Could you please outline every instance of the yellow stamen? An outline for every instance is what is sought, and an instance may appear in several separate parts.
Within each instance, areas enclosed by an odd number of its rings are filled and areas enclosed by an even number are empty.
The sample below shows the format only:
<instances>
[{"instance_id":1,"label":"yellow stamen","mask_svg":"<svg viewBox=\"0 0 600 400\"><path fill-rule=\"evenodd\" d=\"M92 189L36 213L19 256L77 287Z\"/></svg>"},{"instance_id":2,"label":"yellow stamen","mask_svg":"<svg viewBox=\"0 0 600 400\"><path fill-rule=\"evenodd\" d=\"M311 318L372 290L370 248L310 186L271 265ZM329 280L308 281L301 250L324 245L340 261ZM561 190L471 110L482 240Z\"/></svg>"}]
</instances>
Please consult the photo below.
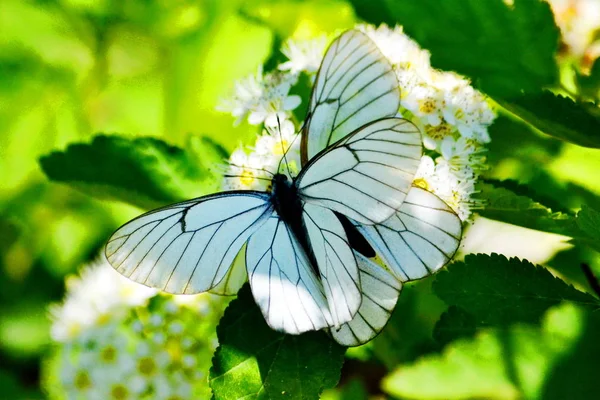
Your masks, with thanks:
<instances>
[{"instance_id":1,"label":"yellow stamen","mask_svg":"<svg viewBox=\"0 0 600 400\"><path fill-rule=\"evenodd\" d=\"M249 170L245 169L242 172L240 177L240 181L243 185L248 186L252 185L255 180L255 178L253 172Z\"/></svg>"}]
</instances>

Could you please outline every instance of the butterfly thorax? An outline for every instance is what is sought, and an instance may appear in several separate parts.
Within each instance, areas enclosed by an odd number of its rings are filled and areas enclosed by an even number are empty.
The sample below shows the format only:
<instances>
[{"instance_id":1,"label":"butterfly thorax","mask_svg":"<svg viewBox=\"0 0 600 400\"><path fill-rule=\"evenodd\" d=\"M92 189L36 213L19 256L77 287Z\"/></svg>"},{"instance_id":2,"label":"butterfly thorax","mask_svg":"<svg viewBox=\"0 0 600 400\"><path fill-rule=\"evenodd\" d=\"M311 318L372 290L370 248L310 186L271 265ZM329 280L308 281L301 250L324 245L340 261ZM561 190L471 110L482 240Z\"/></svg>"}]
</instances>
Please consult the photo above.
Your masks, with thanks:
<instances>
[{"instance_id":1,"label":"butterfly thorax","mask_svg":"<svg viewBox=\"0 0 600 400\"><path fill-rule=\"evenodd\" d=\"M289 226L309 257L313 262L313 266L317 266L312 257L312 252L308 244L307 235L302 222L302 201L298 195L297 187L293 181L283 174L277 174L273 177L272 184L272 201L276 211L281 219Z\"/></svg>"},{"instance_id":2,"label":"butterfly thorax","mask_svg":"<svg viewBox=\"0 0 600 400\"><path fill-rule=\"evenodd\" d=\"M275 208L280 218L290 225L295 231L294 226L296 222L301 223L302 211L302 203L298 195L296 186L295 186L293 181L283 174L277 174L273 177L272 184L272 200ZM297 235L301 232L295 232Z\"/></svg>"}]
</instances>

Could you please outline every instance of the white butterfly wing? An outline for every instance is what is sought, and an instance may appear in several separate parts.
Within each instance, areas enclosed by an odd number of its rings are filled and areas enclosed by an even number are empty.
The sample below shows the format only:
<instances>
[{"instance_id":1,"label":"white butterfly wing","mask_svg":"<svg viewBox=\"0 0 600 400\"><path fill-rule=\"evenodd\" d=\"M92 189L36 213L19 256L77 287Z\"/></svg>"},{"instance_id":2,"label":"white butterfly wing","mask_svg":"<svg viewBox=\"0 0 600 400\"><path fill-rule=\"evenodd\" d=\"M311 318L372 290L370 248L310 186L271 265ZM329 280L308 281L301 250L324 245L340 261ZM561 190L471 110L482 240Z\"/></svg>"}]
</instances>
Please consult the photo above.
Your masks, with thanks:
<instances>
[{"instance_id":1,"label":"white butterfly wing","mask_svg":"<svg viewBox=\"0 0 600 400\"><path fill-rule=\"evenodd\" d=\"M352 320L337 329L331 328L330 333L337 342L345 346L358 346L371 340L382 330L387 323L397 302L402 286L400 282L389 272L381 266L376 264L359 253L355 253L360 273L362 288L362 303L358 311Z\"/></svg>"},{"instance_id":2,"label":"white butterfly wing","mask_svg":"<svg viewBox=\"0 0 600 400\"><path fill-rule=\"evenodd\" d=\"M382 222L391 216L400 207L410 188L419 165L422 151L420 134L417 127L407 120L398 118L387 118L370 123L318 154L301 172L296 182L300 198L307 203L319 205L343 214L363 224L373 224Z\"/></svg>"},{"instance_id":3,"label":"white butterfly wing","mask_svg":"<svg viewBox=\"0 0 600 400\"><path fill-rule=\"evenodd\" d=\"M245 244L240 250L235 258L226 274L217 285L209 290L210 293L227 296L236 295L243 285L247 280L246 264L245 257L246 248Z\"/></svg>"},{"instance_id":4,"label":"white butterfly wing","mask_svg":"<svg viewBox=\"0 0 600 400\"><path fill-rule=\"evenodd\" d=\"M274 212L269 219L248 241L246 252L247 271L254 299L261 310L268 324L272 329L285 332L289 334L299 334L306 331L323 329L332 325L332 319L322 286L317 277L305 252L289 227Z\"/></svg>"},{"instance_id":5,"label":"white butterfly wing","mask_svg":"<svg viewBox=\"0 0 600 400\"><path fill-rule=\"evenodd\" d=\"M243 192L228 192L211 195L165 207L145 214L129 222L117 230L108 241L105 251L108 261L118 272L139 283L177 294L190 294L206 291L218 285L228 272L239 250L248 239L270 216L272 207L268 193L245 191Z\"/></svg>"},{"instance_id":6,"label":"white butterfly wing","mask_svg":"<svg viewBox=\"0 0 600 400\"><path fill-rule=\"evenodd\" d=\"M400 105L400 94L398 81L390 63L367 35L359 31L351 30L342 34L331 44L324 57L314 85L309 108L309 114L303 137L303 164L325 148L359 128L375 120L396 115Z\"/></svg>"},{"instance_id":7,"label":"white butterfly wing","mask_svg":"<svg viewBox=\"0 0 600 400\"><path fill-rule=\"evenodd\" d=\"M333 321L333 326L337 328L343 323L350 321L356 313L361 303L360 280L359 273L356 261L342 225L334 213L326 208L305 203L303 210L303 221L308 237L312 251L315 257Z\"/></svg>"},{"instance_id":8,"label":"white butterfly wing","mask_svg":"<svg viewBox=\"0 0 600 400\"><path fill-rule=\"evenodd\" d=\"M431 192L417 187L412 187L400 209L390 218L381 224L369 226L356 224L358 229L394 273L399 280L406 281L415 280L434 273L446 264L453 257L459 246L462 234L462 224L455 212L444 202Z\"/></svg>"}]
</instances>

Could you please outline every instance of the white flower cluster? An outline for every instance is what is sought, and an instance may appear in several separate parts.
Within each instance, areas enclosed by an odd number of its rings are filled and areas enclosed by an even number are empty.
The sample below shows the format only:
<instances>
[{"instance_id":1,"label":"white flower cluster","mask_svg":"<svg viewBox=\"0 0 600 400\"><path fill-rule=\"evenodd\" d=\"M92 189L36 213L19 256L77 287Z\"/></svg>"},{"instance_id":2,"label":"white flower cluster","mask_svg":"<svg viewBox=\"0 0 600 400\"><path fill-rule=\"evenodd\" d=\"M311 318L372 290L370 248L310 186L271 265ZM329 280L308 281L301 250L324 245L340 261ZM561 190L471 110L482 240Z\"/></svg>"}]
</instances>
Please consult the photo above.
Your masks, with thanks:
<instances>
[{"instance_id":1,"label":"white flower cluster","mask_svg":"<svg viewBox=\"0 0 600 400\"><path fill-rule=\"evenodd\" d=\"M301 167L300 154L300 139L291 120L283 120L276 126L268 126L258 138L249 155L244 148L240 148L231 155L223 186L224 190L258 190L267 191L273 175L277 173L284 173L291 178L297 175Z\"/></svg>"},{"instance_id":2,"label":"white flower cluster","mask_svg":"<svg viewBox=\"0 0 600 400\"><path fill-rule=\"evenodd\" d=\"M562 34L562 40L565 45L561 52L576 58L581 63L584 70L589 70L594 61L600 56L600 38L598 34L600 30L600 1L596 0L548 0L553 10L556 22L560 29Z\"/></svg>"},{"instance_id":3,"label":"white flower cluster","mask_svg":"<svg viewBox=\"0 0 600 400\"><path fill-rule=\"evenodd\" d=\"M250 124L257 125L263 123L267 126L276 126L278 119L287 119L289 112L297 107L302 99L296 95L289 95L290 88L297 82L297 75L278 72L264 74L260 68L256 75L252 75L235 84L235 95L220 104L218 110L230 112L236 119L236 124L240 122L247 117Z\"/></svg>"},{"instance_id":4,"label":"white flower cluster","mask_svg":"<svg viewBox=\"0 0 600 400\"><path fill-rule=\"evenodd\" d=\"M210 397L207 378L211 356L217 344L214 328L225 305L223 298L207 294L192 296L167 296L123 278L105 262L86 269L79 278L73 277L68 280L67 297L63 304L54 306L51 311L53 320L52 335L57 344L54 354L46 366L46 386L50 399L64 398L97 400L122 399L167 399L171 400Z\"/></svg>"},{"instance_id":5,"label":"white flower cluster","mask_svg":"<svg viewBox=\"0 0 600 400\"><path fill-rule=\"evenodd\" d=\"M398 79L401 95L400 115L409 119L419 127L422 133L424 146L427 150L416 178L415 184L432 191L450 205L459 215L462 220L467 220L473 208L477 208L480 204L473 198L477 176L485 166L484 145L489 142L488 127L493 123L495 115L485 97L471 86L468 80L452 72L446 72L433 69L430 64L430 54L404 33L401 27L360 25L356 28L367 34L377 45L393 66ZM271 127L273 123L266 123L267 129L258 139L255 147L249 155L244 149L237 150L231 157L231 164L224 183L225 189L268 189L269 178L275 173L289 170L293 175L299 168L299 140L295 140L292 122L284 121L292 107L300 104L294 97L294 101L286 103L291 107L271 108L270 115L277 116L281 129ZM244 95L250 91L250 86L269 87L270 77L264 83L254 82L248 87L247 83L238 83L233 101L238 105L232 112L237 118L255 112L263 113L263 108L253 108L254 104L267 103L284 105L299 73L305 73L314 78L325 51L324 36L311 41L287 41L282 51L289 59L278 67L277 75L280 82L287 82L285 88L281 85L272 91L254 91L256 96L243 103ZM293 143L281 164L282 149ZM281 77L282 71L288 71L288 77ZM250 123L255 123L259 118L249 118Z\"/></svg>"}]
</instances>

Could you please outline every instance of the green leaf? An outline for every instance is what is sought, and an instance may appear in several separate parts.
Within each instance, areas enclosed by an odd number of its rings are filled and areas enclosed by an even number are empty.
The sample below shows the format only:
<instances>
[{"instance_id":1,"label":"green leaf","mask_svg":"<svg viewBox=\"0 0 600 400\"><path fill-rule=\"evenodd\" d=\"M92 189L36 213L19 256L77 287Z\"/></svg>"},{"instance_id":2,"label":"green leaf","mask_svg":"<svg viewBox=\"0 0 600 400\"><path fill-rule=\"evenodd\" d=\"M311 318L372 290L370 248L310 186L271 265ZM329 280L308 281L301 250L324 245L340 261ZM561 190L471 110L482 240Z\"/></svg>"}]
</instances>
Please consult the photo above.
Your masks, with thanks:
<instances>
[{"instance_id":1,"label":"green leaf","mask_svg":"<svg viewBox=\"0 0 600 400\"><path fill-rule=\"evenodd\" d=\"M576 221L579 228L589 236L586 238L580 238L576 241L587 245L600 252L600 212L597 211L585 205L584 205L577 215Z\"/></svg>"},{"instance_id":2,"label":"green leaf","mask_svg":"<svg viewBox=\"0 0 600 400\"><path fill-rule=\"evenodd\" d=\"M528 93L505 100L496 98L501 105L544 133L557 138L585 147L600 148L600 118L598 105L590 102L574 101L569 98L547 91Z\"/></svg>"},{"instance_id":3,"label":"green leaf","mask_svg":"<svg viewBox=\"0 0 600 400\"><path fill-rule=\"evenodd\" d=\"M466 256L463 262L455 262L446 269L437 274L433 287L434 292L445 302L462 308L474 316L478 325L504 325L517 322L537 323L547 309L565 300L569 300L582 306L596 309L600 308L600 300L586 293L578 291L560 279L552 275L547 269L516 258L507 259L504 255L494 254L490 255L478 254Z\"/></svg>"},{"instance_id":4,"label":"green leaf","mask_svg":"<svg viewBox=\"0 0 600 400\"><path fill-rule=\"evenodd\" d=\"M526 398L585 399L594 398L595 388L589 384L597 380L597 376L589 380L594 373L590 371L585 373L585 384L581 385L576 379L564 380L557 372L563 369L565 356L572 357L570 377L574 377L583 367L594 371L599 354L597 342L581 341L592 333L597 333L600 321L597 315L570 304L564 304L549 311L544 317L542 326L518 325L506 328L489 329L479 333L475 338L459 340L448 345L441 354L429 355L412 364L401 366L383 380L383 388L386 393L402 398L435 399L464 399L471 398L504 399ZM595 362L589 362L591 357L576 351L582 343L592 352L591 356L596 358ZM549 388L557 386L557 393L551 393Z\"/></svg>"},{"instance_id":5,"label":"green leaf","mask_svg":"<svg viewBox=\"0 0 600 400\"><path fill-rule=\"evenodd\" d=\"M557 360L550 372L546 374L546 383L538 398L552 400L562 400L566 399L579 400L587 400L598 396L598 361L600 357L600 318L597 313L590 312L584 313L579 309L574 314L568 315L566 308L562 315L555 311L549 316L555 318L551 323L557 328L571 326L582 332L579 336L576 344L570 347L570 352ZM563 344L566 348L568 343Z\"/></svg>"},{"instance_id":6,"label":"green leaf","mask_svg":"<svg viewBox=\"0 0 600 400\"><path fill-rule=\"evenodd\" d=\"M40 158L41 167L50 180L66 183L94 196L121 200L145 208L153 208L158 206L207 194L217 189L220 182L218 169L228 154L210 139L190 136L185 150L168 144L156 138L130 138L114 135L98 135L89 143L72 144L63 151L54 152Z\"/></svg>"},{"instance_id":7,"label":"green leaf","mask_svg":"<svg viewBox=\"0 0 600 400\"><path fill-rule=\"evenodd\" d=\"M577 226L573 215L562 212L553 212L553 210L526 196L516 193L508 188L514 189L518 188L513 184L504 182L490 181L493 183L483 182L478 185L480 192L477 196L486 202L485 207L477 213L484 217L532 229L574 237L585 236ZM526 190L521 187L519 191L524 194Z\"/></svg>"},{"instance_id":8,"label":"green leaf","mask_svg":"<svg viewBox=\"0 0 600 400\"><path fill-rule=\"evenodd\" d=\"M423 354L436 351L440 347L432 339L431 334L433 327L446 307L431 291L431 280L421 280L421 281L406 283L396 305L393 313L388 323L379 335L369 344L373 349L373 353L378 360L390 369L401 363L414 360Z\"/></svg>"},{"instance_id":9,"label":"green leaf","mask_svg":"<svg viewBox=\"0 0 600 400\"><path fill-rule=\"evenodd\" d=\"M593 64L590 71L590 75L577 75L577 82L581 93L585 96L593 98L598 98L599 93L600 89L600 60L596 59Z\"/></svg>"},{"instance_id":10,"label":"green leaf","mask_svg":"<svg viewBox=\"0 0 600 400\"><path fill-rule=\"evenodd\" d=\"M490 94L505 96L515 95L524 90L538 90L540 87L555 84L558 74L555 59L559 35L550 7L546 2L537 0L515 0L511 6L501 0L420 0L380 0L368 3L363 0L351 0L358 15L369 22L377 24L384 22L390 24L397 23L404 26L404 30L432 54L432 66L443 69L456 71L471 77L479 87Z\"/></svg>"},{"instance_id":11,"label":"green leaf","mask_svg":"<svg viewBox=\"0 0 600 400\"><path fill-rule=\"evenodd\" d=\"M589 235L591 239L600 241L600 212L593 209L584 205L581 210L577 215L577 225L585 232Z\"/></svg>"},{"instance_id":12,"label":"green leaf","mask_svg":"<svg viewBox=\"0 0 600 400\"><path fill-rule=\"evenodd\" d=\"M487 146L488 150L486 154L488 164L492 167L497 167L500 163L509 159L511 167L518 161L520 167L517 173L510 174L510 176L516 176L525 177L541 167L553 161L559 153L563 145L562 141L556 139L540 133L524 122L516 118L505 115L507 113L499 113L498 117L488 129L492 140ZM515 143L520 144L515 147Z\"/></svg>"},{"instance_id":13,"label":"green leaf","mask_svg":"<svg viewBox=\"0 0 600 400\"><path fill-rule=\"evenodd\" d=\"M441 316L434 328L433 335L434 339L440 344L444 345L460 338L474 336L476 329L476 322L474 317L462 308L455 306L450 306Z\"/></svg>"},{"instance_id":14,"label":"green leaf","mask_svg":"<svg viewBox=\"0 0 600 400\"><path fill-rule=\"evenodd\" d=\"M336 385L339 379L345 350L322 331L310 332L300 335L288 335L271 330L266 323L260 310L255 304L249 286L245 285L238 294L238 298L230 303L217 329L218 338L220 345L216 350L210 374L210 385L216 400L224 400L245 398L262 399L318 399L321 392Z\"/></svg>"}]
</instances>

